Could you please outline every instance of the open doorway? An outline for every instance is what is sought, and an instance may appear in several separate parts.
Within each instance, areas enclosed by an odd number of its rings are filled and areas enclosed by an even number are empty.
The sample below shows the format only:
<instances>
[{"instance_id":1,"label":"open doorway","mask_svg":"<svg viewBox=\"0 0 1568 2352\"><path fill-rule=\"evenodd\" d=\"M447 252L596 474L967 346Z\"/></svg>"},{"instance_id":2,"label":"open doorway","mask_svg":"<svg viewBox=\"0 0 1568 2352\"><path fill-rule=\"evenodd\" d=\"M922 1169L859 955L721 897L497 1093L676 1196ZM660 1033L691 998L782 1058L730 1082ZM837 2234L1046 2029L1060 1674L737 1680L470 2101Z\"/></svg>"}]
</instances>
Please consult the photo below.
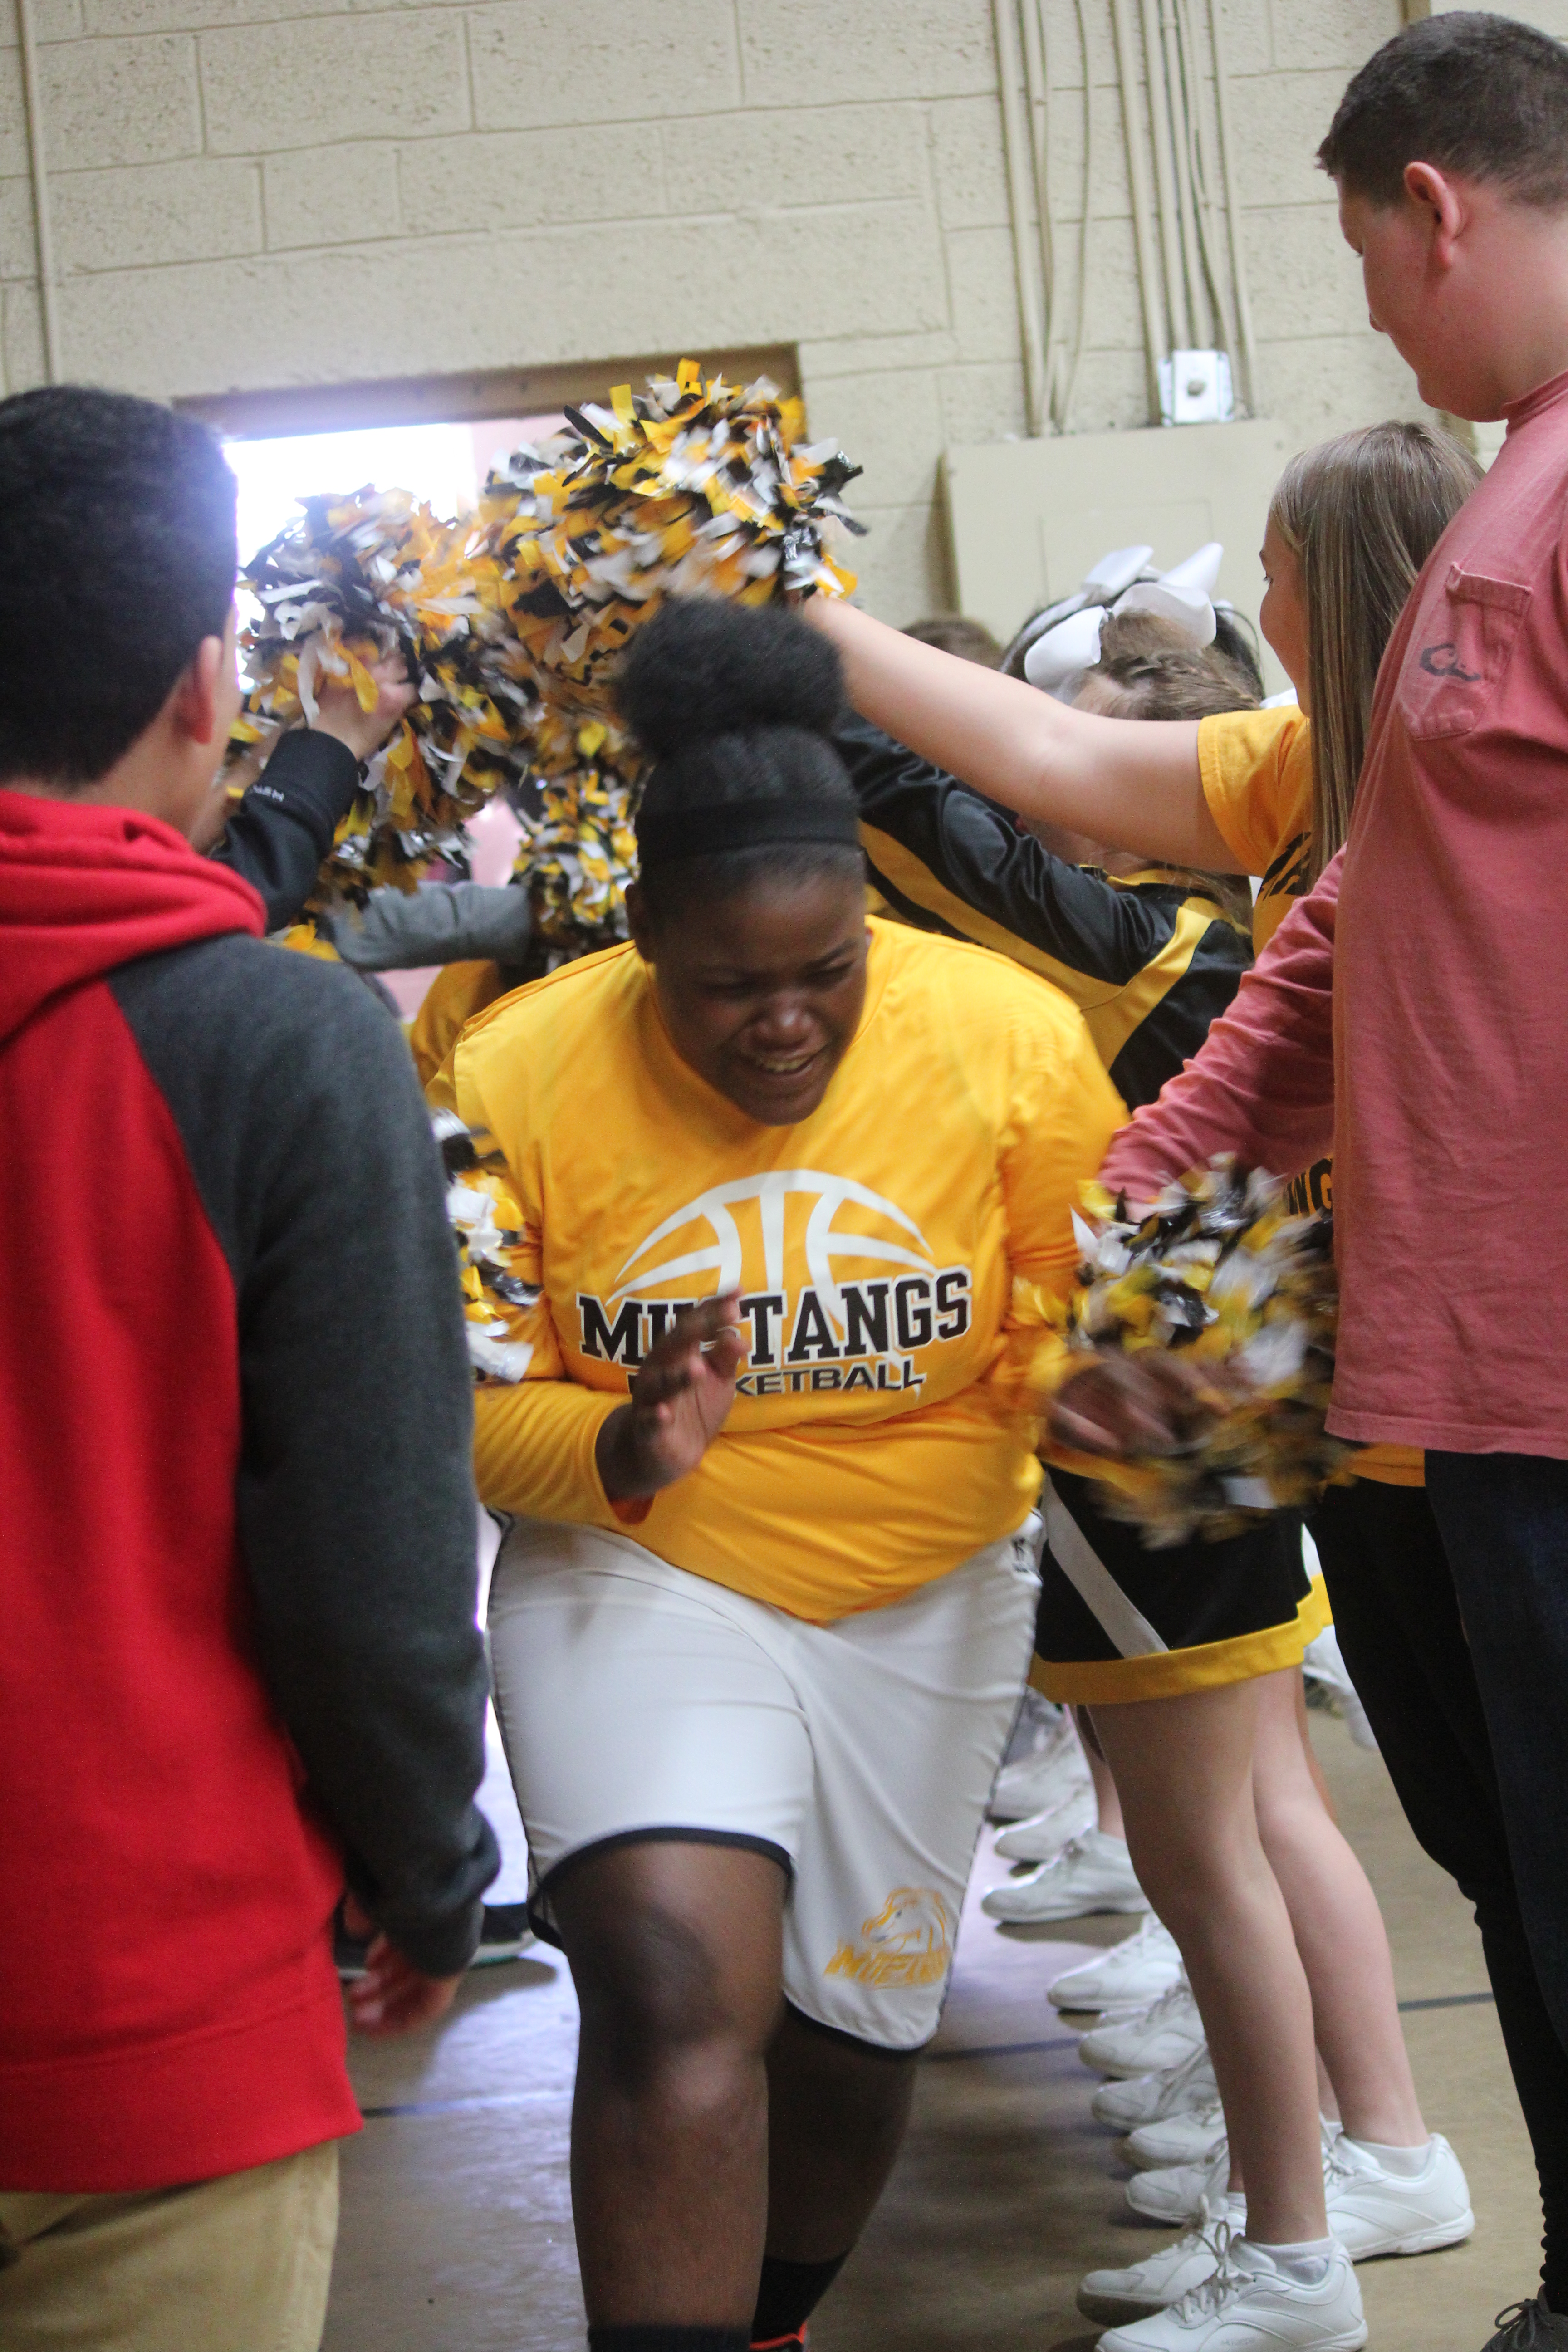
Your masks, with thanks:
<instances>
[{"instance_id":1,"label":"open doorway","mask_svg":"<svg viewBox=\"0 0 1568 2352\"><path fill-rule=\"evenodd\" d=\"M242 565L290 523L301 499L322 492L348 493L366 484L404 489L447 521L472 506L493 463L524 442L544 439L566 421L561 413L523 417L377 425L274 436L224 436L226 454L238 483L237 537ZM467 827L472 878L495 885L507 880L523 836L509 806L498 795ZM386 973L384 978L405 1019L415 1016L435 975L434 968ZM238 599L242 625L249 616L244 589Z\"/></svg>"}]
</instances>

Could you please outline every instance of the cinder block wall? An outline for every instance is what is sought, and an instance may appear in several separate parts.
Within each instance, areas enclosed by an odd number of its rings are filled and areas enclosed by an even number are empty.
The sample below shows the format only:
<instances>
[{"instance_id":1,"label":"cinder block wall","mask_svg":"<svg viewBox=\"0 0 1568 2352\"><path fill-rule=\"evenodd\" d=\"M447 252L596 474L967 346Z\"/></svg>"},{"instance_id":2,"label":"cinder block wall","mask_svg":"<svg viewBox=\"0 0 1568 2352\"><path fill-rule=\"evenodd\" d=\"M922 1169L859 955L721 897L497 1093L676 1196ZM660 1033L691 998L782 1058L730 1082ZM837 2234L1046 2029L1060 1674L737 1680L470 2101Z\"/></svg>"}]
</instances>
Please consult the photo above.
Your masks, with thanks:
<instances>
[{"instance_id":1,"label":"cinder block wall","mask_svg":"<svg viewBox=\"0 0 1568 2352\"><path fill-rule=\"evenodd\" d=\"M856 502L875 529L860 564L869 603L896 622L946 600L946 559L932 490L941 446L1023 431L1019 339L989 0L423 0L408 6L328 0L35 0L64 373L166 397L540 363L637 352L795 342L814 431L836 434L866 465ZM1357 267L1339 241L1331 193L1310 160L1347 74L1400 23L1399 0L1225 0L1265 405L1301 441L1416 404L1408 376L1366 324ZM1120 115L1105 0L1090 0L1097 167L1086 351L1073 424L1082 430L1147 423ZM0 52L0 262L6 387L44 375L26 142L15 22ZM1082 77L1072 0L1049 0L1059 184L1069 216L1081 167Z\"/></svg>"}]
</instances>

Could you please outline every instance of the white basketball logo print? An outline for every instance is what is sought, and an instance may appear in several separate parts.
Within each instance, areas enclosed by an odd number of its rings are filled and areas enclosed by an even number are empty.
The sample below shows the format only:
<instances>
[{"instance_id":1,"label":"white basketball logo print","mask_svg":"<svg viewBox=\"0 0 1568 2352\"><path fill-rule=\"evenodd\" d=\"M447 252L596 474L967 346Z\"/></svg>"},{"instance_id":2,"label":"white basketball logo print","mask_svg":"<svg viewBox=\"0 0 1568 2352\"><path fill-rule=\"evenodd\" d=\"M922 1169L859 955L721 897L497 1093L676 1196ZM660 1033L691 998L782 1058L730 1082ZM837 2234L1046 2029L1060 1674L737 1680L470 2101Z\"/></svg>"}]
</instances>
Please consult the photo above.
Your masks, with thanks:
<instances>
[{"instance_id":1,"label":"white basketball logo print","mask_svg":"<svg viewBox=\"0 0 1568 2352\"><path fill-rule=\"evenodd\" d=\"M851 1178L805 1169L772 1171L712 1187L667 1217L629 1255L617 1274L613 1298L642 1295L693 1275L713 1274L719 1296L742 1287L744 1244L733 1210L754 1200L760 1214L763 1288L773 1292L784 1288L786 1202L790 1195L816 1196L802 1239L808 1279L840 1331L846 1319L835 1260L873 1261L927 1273L934 1266L933 1254L914 1220L890 1201ZM915 1248L877 1234L839 1232L835 1222L851 1205L868 1211L911 1236ZM704 1225L713 1238L702 1245L647 1265L647 1256L692 1224Z\"/></svg>"}]
</instances>

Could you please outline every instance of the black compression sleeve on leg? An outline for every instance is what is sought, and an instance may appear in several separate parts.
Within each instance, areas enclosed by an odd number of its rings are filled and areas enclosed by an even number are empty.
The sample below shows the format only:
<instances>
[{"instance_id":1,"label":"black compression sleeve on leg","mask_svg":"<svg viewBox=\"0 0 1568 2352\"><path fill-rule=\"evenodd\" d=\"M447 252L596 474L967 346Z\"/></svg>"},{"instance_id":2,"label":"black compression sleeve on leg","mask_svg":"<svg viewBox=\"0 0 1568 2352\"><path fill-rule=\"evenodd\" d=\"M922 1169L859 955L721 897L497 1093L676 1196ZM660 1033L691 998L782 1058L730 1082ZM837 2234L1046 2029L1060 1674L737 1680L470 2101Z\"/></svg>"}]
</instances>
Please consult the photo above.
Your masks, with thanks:
<instances>
[{"instance_id":1,"label":"black compression sleeve on leg","mask_svg":"<svg viewBox=\"0 0 1568 2352\"><path fill-rule=\"evenodd\" d=\"M744 2327L721 2327L655 2324L618 2326L590 2326L588 2332L589 2352L749 2352L750 2332Z\"/></svg>"},{"instance_id":2,"label":"black compression sleeve on leg","mask_svg":"<svg viewBox=\"0 0 1568 2352\"><path fill-rule=\"evenodd\" d=\"M758 2299L751 2333L752 2347L781 2344L796 2335L832 2284L847 2257L847 2252L828 2261L811 2263L792 2262L766 2255L762 2265Z\"/></svg>"}]
</instances>

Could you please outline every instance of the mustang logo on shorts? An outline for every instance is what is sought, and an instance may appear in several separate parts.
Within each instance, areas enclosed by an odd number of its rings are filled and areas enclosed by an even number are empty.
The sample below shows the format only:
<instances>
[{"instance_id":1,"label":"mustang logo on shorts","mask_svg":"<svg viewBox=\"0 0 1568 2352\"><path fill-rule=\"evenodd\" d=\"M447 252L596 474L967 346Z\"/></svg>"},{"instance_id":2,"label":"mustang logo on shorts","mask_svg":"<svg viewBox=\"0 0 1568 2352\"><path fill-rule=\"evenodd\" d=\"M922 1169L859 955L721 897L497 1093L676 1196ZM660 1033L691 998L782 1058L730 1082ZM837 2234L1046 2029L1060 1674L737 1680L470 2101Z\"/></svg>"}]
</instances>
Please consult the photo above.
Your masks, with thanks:
<instances>
[{"instance_id":1,"label":"mustang logo on shorts","mask_svg":"<svg viewBox=\"0 0 1568 2352\"><path fill-rule=\"evenodd\" d=\"M929 1888L902 1887L893 1890L882 1910L864 1922L857 1944L841 1944L824 1969L826 1976L846 1976L873 1987L925 1986L943 1980L952 1960L950 1915L943 1898Z\"/></svg>"}]
</instances>

